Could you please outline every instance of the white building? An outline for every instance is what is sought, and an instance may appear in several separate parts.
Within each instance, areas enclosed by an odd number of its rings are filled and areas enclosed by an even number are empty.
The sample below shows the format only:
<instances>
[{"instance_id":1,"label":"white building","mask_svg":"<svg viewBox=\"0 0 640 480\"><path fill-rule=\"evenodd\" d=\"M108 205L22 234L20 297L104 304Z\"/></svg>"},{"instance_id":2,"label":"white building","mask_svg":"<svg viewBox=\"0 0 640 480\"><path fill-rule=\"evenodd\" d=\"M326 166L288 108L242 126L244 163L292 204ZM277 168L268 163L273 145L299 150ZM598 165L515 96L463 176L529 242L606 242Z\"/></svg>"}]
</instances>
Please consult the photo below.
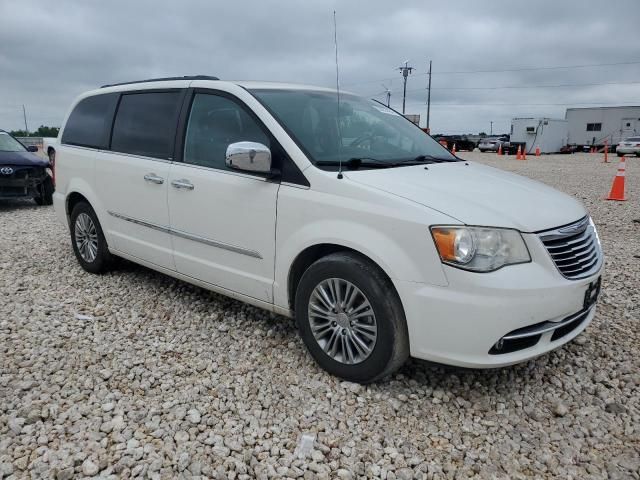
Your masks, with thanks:
<instances>
[{"instance_id":1,"label":"white building","mask_svg":"<svg viewBox=\"0 0 640 480\"><path fill-rule=\"evenodd\" d=\"M560 152L561 148L568 144L568 124L567 120L542 117L542 118L512 118L510 141L512 145L519 144L523 144L527 153L534 153L539 146L541 153L555 153Z\"/></svg>"},{"instance_id":2,"label":"white building","mask_svg":"<svg viewBox=\"0 0 640 480\"><path fill-rule=\"evenodd\" d=\"M569 143L581 146L589 146L594 145L602 147L606 139L611 148L627 137L640 135L640 106L629 106L626 107L569 108L566 112L566 119L569 125Z\"/></svg>"}]
</instances>

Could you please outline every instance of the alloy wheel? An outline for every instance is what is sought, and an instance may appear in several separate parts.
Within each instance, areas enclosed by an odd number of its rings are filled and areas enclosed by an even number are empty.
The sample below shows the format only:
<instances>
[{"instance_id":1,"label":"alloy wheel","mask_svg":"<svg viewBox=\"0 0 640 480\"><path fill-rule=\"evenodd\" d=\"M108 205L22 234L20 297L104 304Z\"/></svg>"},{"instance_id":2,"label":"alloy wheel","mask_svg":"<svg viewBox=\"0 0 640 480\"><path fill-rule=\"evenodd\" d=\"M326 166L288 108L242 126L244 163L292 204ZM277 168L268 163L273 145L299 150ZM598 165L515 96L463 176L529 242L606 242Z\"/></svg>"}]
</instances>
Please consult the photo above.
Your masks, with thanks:
<instances>
[{"instance_id":1,"label":"alloy wheel","mask_svg":"<svg viewBox=\"0 0 640 480\"><path fill-rule=\"evenodd\" d=\"M308 307L308 316L312 333L317 343L328 356L337 361L344 364L357 364L366 360L372 353L376 343L378 330L375 314L369 300L359 288L347 280L336 278L330 278L322 281L314 289L310 297Z\"/></svg>"},{"instance_id":2,"label":"alloy wheel","mask_svg":"<svg viewBox=\"0 0 640 480\"><path fill-rule=\"evenodd\" d=\"M98 251L98 236L96 227L91 217L87 214L83 212L78 215L75 224L75 238L76 246L83 260L88 263L92 263L95 261Z\"/></svg>"}]
</instances>

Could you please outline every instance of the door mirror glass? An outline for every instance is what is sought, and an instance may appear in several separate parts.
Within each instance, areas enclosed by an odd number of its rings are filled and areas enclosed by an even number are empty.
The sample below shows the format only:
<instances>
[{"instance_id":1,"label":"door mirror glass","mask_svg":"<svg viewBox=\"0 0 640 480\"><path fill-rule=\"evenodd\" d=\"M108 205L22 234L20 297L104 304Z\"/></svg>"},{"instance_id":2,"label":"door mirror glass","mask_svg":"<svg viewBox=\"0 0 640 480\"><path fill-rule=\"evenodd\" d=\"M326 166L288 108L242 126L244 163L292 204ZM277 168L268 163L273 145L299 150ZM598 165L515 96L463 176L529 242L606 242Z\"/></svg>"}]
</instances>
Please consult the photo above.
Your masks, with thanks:
<instances>
[{"instance_id":1,"label":"door mirror glass","mask_svg":"<svg viewBox=\"0 0 640 480\"><path fill-rule=\"evenodd\" d=\"M271 153L269 148L262 143L244 141L230 144L227 148L226 153L226 164L229 168L244 171L262 173L271 173Z\"/></svg>"}]
</instances>

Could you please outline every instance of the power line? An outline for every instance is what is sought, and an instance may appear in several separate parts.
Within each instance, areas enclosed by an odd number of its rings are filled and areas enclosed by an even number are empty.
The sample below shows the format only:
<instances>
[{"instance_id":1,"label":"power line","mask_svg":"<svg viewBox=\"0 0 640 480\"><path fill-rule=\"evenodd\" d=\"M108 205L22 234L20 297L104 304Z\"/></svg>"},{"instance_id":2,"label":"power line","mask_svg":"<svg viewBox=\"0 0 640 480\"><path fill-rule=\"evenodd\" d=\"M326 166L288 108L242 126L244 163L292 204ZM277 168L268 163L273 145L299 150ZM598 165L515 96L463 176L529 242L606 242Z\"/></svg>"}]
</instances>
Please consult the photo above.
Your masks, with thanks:
<instances>
[{"instance_id":1,"label":"power line","mask_svg":"<svg viewBox=\"0 0 640 480\"><path fill-rule=\"evenodd\" d=\"M441 106L559 106L582 105L595 105L618 106L627 106L639 103L637 99L633 100L627 101L618 101L618 105L611 105L611 102L583 102L561 103L483 103L485 102L477 103L459 103L437 102L432 102L432 105ZM424 102L415 102L406 102L410 105L424 105Z\"/></svg>"},{"instance_id":2,"label":"power line","mask_svg":"<svg viewBox=\"0 0 640 480\"><path fill-rule=\"evenodd\" d=\"M450 71L434 72L433 75L444 75L480 73L503 73L508 72L553 70L570 69L605 67L631 65L640 65L640 61L629 61L627 62L604 63L596 64L566 65L562 66L537 66L509 68L494 70L478 70L456 71ZM393 79L391 78L383 78L385 79L372 80L352 83L345 85L345 87L364 84L384 82ZM419 72L415 75L428 75L428 72Z\"/></svg>"},{"instance_id":3,"label":"power line","mask_svg":"<svg viewBox=\"0 0 640 480\"><path fill-rule=\"evenodd\" d=\"M567 84L543 85L514 85L502 86L480 87L436 87L431 89L438 90L490 90L513 89L561 88L574 87L600 86L613 85L627 85L640 84L640 81L632 81L628 82L607 82L599 83ZM416 89L407 90L408 93L426 91L426 88L422 88Z\"/></svg>"}]
</instances>

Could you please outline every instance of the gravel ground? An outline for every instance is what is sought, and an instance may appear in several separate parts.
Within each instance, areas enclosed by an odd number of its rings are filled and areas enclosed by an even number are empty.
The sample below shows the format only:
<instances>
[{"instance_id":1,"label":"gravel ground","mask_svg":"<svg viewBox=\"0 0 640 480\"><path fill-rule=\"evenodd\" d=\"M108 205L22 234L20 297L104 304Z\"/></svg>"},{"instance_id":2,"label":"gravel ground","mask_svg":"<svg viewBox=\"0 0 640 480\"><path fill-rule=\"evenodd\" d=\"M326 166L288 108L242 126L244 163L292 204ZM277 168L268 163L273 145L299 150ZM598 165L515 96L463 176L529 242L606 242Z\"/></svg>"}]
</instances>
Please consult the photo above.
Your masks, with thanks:
<instances>
[{"instance_id":1,"label":"gravel ground","mask_svg":"<svg viewBox=\"0 0 640 480\"><path fill-rule=\"evenodd\" d=\"M640 224L632 221L640 216L640 159L630 158L627 163L628 202L604 202L618 161L603 165L597 155L546 156L522 162L490 154L464 153L460 156L533 177L578 197L589 208L599 228L607 258L603 292L594 322L578 339L559 350L519 366L490 371L462 370L411 361L389 380L365 387L341 381L322 372L306 353L292 322L126 262L104 277L83 273L74 258L66 229L56 221L52 207L37 208L28 202L0 202L0 477L68 479L85 476L115 477L186 478L198 475L217 478L491 478L640 478Z\"/></svg>"}]
</instances>

